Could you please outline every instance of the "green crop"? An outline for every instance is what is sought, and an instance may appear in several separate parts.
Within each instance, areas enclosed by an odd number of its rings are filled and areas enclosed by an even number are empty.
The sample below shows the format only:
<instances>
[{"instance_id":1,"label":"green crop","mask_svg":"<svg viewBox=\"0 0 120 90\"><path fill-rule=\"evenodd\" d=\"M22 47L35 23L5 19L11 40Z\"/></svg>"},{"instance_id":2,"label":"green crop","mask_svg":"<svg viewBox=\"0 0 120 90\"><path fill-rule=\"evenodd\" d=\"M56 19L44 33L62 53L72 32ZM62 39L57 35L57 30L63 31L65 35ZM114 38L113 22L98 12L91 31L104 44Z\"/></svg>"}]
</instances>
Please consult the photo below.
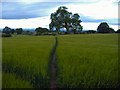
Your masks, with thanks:
<instances>
[{"instance_id":1,"label":"green crop","mask_svg":"<svg viewBox=\"0 0 120 90\"><path fill-rule=\"evenodd\" d=\"M118 82L118 36L115 34L84 34L86 35L80 34L82 35L68 35L58 36L57 58L58 68L58 74L57 79L58 87L81 88L98 88L103 87L101 88L117 87Z\"/></svg>"},{"instance_id":2,"label":"green crop","mask_svg":"<svg viewBox=\"0 0 120 90\"><path fill-rule=\"evenodd\" d=\"M58 44L56 53L57 57L57 77L56 75L57 81L57 87L78 88L113 88L118 86L118 35L116 34L81 34L77 35L58 35L57 38L57 46ZM19 87L18 84L21 87L29 88L33 87L34 88L49 87L50 80L50 76L49 74L51 71L50 67L51 53L55 44L55 37L53 36L26 36L20 35L22 36L18 36L7 38L2 38L2 62L3 80L2 85L4 88L15 87L15 88Z\"/></svg>"},{"instance_id":3,"label":"green crop","mask_svg":"<svg viewBox=\"0 0 120 90\"><path fill-rule=\"evenodd\" d=\"M16 74L6 73L2 73L3 77L2 76L3 81L2 88L7 88L5 87L10 88L32 88L31 84L28 82L24 80L23 80L15 75Z\"/></svg>"},{"instance_id":4,"label":"green crop","mask_svg":"<svg viewBox=\"0 0 120 90\"><path fill-rule=\"evenodd\" d=\"M3 68L3 72L7 72L14 73L19 76L23 79L24 79L30 82L33 86L34 87L38 87L36 88L43 87L48 87L48 83L49 79L48 70L50 54L54 44L54 37L52 36L46 36L48 37L42 36L16 36L18 37L4 38L3 39L3 46L2 50L3 58L2 64Z\"/></svg>"}]
</instances>

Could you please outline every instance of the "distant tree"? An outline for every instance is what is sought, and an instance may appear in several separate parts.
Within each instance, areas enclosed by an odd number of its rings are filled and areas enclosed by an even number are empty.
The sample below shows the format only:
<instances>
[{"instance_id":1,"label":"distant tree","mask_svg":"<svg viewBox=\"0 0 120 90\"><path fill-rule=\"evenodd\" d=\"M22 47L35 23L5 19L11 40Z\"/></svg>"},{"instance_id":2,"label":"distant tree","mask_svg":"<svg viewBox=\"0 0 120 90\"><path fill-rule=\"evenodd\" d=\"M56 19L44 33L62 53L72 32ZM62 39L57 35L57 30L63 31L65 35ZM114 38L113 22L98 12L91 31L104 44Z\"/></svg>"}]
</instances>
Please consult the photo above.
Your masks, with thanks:
<instances>
[{"instance_id":1,"label":"distant tree","mask_svg":"<svg viewBox=\"0 0 120 90\"><path fill-rule=\"evenodd\" d=\"M18 34L22 34L23 30L22 28L18 28L14 31Z\"/></svg>"},{"instance_id":2,"label":"distant tree","mask_svg":"<svg viewBox=\"0 0 120 90\"><path fill-rule=\"evenodd\" d=\"M116 32L116 33L120 33L120 29L119 28Z\"/></svg>"},{"instance_id":3,"label":"distant tree","mask_svg":"<svg viewBox=\"0 0 120 90\"><path fill-rule=\"evenodd\" d=\"M15 30L10 28L11 27L7 27L7 26L3 29L2 33L9 34L14 34L15 32Z\"/></svg>"},{"instance_id":4,"label":"distant tree","mask_svg":"<svg viewBox=\"0 0 120 90\"><path fill-rule=\"evenodd\" d=\"M109 33L109 29L108 31L109 25L105 22L102 23L98 26L97 31L99 33Z\"/></svg>"},{"instance_id":5,"label":"distant tree","mask_svg":"<svg viewBox=\"0 0 120 90\"><path fill-rule=\"evenodd\" d=\"M108 28L110 34L111 33L115 33L115 30L112 28Z\"/></svg>"},{"instance_id":6,"label":"distant tree","mask_svg":"<svg viewBox=\"0 0 120 90\"><path fill-rule=\"evenodd\" d=\"M35 30L37 34L37 35L47 32L48 32L50 31L46 28L39 27L35 29Z\"/></svg>"},{"instance_id":7,"label":"distant tree","mask_svg":"<svg viewBox=\"0 0 120 90\"><path fill-rule=\"evenodd\" d=\"M115 32L113 28L110 28L108 24L105 22L103 22L98 26L97 31L99 33L114 33Z\"/></svg>"},{"instance_id":8,"label":"distant tree","mask_svg":"<svg viewBox=\"0 0 120 90\"><path fill-rule=\"evenodd\" d=\"M11 33L14 34L15 32L15 30L13 29L11 29Z\"/></svg>"},{"instance_id":9,"label":"distant tree","mask_svg":"<svg viewBox=\"0 0 120 90\"><path fill-rule=\"evenodd\" d=\"M9 34L11 34L11 28L10 28L6 26L3 30L2 33Z\"/></svg>"},{"instance_id":10,"label":"distant tree","mask_svg":"<svg viewBox=\"0 0 120 90\"><path fill-rule=\"evenodd\" d=\"M56 29L56 31L59 31L61 27L62 28L66 28L67 32L70 30L71 27L75 33L77 29L80 29L81 31L82 27L80 24L81 23L80 16L77 14L72 15L72 13L67 11L68 8L64 6L60 6L62 7L59 7L57 11L51 14L50 20L51 18L51 23L49 25L50 30Z\"/></svg>"},{"instance_id":11,"label":"distant tree","mask_svg":"<svg viewBox=\"0 0 120 90\"><path fill-rule=\"evenodd\" d=\"M23 34L26 35L32 35L34 33L32 31L26 30L28 31L23 31Z\"/></svg>"},{"instance_id":12,"label":"distant tree","mask_svg":"<svg viewBox=\"0 0 120 90\"><path fill-rule=\"evenodd\" d=\"M15 32L13 28L12 30L11 28L6 26L2 31L2 37L11 37L14 32Z\"/></svg>"}]
</instances>

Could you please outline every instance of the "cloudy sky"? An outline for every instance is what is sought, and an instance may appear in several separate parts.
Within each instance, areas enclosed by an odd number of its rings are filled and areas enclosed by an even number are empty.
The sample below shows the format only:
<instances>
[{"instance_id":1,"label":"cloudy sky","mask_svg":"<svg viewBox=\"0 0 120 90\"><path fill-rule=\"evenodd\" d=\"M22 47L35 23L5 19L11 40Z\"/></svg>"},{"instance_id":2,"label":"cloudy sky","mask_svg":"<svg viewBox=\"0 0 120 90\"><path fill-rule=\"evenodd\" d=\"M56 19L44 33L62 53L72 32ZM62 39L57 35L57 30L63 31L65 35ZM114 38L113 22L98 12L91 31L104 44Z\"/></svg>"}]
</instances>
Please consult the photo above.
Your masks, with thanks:
<instances>
[{"instance_id":1,"label":"cloudy sky","mask_svg":"<svg viewBox=\"0 0 120 90\"><path fill-rule=\"evenodd\" d=\"M118 1L120 0L75 0L77 1L73 0L2 0L0 3L0 28L5 28L3 27L8 26L12 28L18 28L22 27L23 28L31 28L44 27L49 28L50 18L50 14L56 11L57 10L59 6L65 6L67 7L69 12L76 13L77 13L80 15L80 19L82 20L81 26L82 25L84 30L96 30L98 26L101 22L106 22L110 25L109 26L117 30L119 25L118 22Z\"/></svg>"}]
</instances>

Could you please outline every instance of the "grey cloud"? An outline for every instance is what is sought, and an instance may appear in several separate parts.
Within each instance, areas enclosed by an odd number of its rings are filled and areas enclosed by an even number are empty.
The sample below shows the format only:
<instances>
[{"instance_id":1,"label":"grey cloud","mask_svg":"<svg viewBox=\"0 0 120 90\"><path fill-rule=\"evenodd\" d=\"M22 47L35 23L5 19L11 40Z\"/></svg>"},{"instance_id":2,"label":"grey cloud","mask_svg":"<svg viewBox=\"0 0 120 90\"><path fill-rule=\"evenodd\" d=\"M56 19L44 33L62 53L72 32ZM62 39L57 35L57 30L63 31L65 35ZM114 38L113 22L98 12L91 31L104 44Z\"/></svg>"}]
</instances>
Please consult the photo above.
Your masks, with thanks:
<instances>
[{"instance_id":1,"label":"grey cloud","mask_svg":"<svg viewBox=\"0 0 120 90\"><path fill-rule=\"evenodd\" d=\"M42 2L30 4L26 4L19 2L3 2L2 5L2 19L19 19L28 18L32 18L44 16L50 15L49 10L59 5L62 5L66 3L62 3L61 1L61 3L53 2L55 3L51 2L46 3L48 2Z\"/></svg>"}]
</instances>

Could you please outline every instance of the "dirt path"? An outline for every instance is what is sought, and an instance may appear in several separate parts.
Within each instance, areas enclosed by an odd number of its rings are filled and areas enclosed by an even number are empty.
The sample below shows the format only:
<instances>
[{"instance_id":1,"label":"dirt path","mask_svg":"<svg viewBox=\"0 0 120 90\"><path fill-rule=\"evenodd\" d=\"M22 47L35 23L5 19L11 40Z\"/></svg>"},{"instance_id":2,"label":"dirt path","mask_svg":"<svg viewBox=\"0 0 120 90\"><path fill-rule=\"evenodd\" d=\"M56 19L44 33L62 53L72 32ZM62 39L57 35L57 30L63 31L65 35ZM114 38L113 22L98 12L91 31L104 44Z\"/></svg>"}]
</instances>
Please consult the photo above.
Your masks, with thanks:
<instances>
[{"instance_id":1,"label":"dirt path","mask_svg":"<svg viewBox=\"0 0 120 90\"><path fill-rule=\"evenodd\" d=\"M57 72L56 74L57 70L57 66L56 59L56 55L57 41L57 35L55 39L56 40L55 43L55 45L52 52L51 59L50 72L51 75L50 76L51 80L50 78L50 86L51 90L56 90L57 86L56 78L57 80L56 76Z\"/></svg>"}]
</instances>

